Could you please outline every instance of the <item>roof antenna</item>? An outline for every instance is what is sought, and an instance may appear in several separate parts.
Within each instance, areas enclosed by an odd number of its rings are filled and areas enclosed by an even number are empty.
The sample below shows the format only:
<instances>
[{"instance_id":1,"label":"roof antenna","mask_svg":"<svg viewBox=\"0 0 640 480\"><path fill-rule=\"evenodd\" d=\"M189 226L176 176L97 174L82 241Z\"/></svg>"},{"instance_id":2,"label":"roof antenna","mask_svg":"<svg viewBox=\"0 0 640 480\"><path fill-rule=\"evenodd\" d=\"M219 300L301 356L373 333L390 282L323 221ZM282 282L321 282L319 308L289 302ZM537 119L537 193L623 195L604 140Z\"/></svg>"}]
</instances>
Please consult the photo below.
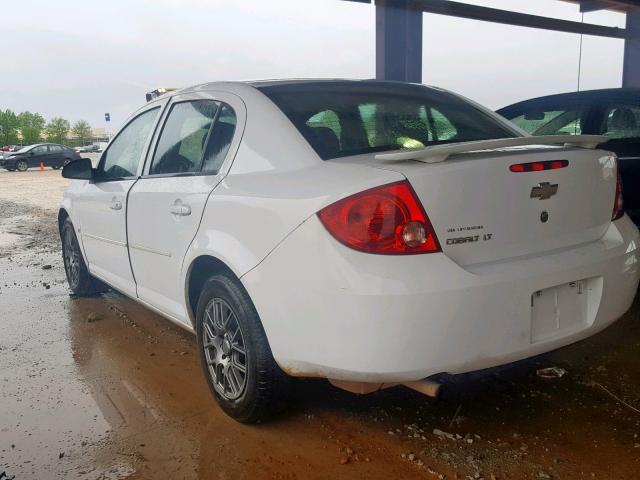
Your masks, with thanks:
<instances>
[{"instance_id":1,"label":"roof antenna","mask_svg":"<svg viewBox=\"0 0 640 480\"><path fill-rule=\"evenodd\" d=\"M580 36L579 53L578 69L577 82L577 89L578 93L580 91L581 69L582 58L583 42L583 35L581 32ZM584 12L581 13L582 17L581 22L584 23Z\"/></svg>"}]
</instances>

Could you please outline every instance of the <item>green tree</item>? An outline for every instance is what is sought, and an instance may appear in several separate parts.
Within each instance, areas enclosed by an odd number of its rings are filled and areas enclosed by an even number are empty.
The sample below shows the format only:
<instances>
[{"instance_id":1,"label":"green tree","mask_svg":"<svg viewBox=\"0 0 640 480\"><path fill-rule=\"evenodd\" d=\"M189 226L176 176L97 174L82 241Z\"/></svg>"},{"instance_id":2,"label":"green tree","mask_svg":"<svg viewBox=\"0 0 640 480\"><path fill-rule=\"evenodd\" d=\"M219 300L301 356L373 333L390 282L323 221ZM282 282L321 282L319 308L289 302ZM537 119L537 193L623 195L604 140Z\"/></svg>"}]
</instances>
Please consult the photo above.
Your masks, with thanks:
<instances>
[{"instance_id":1,"label":"green tree","mask_svg":"<svg viewBox=\"0 0 640 480\"><path fill-rule=\"evenodd\" d=\"M46 127L47 140L52 141L58 143L62 143L66 140L68 133L70 129L70 125L69 121L63 118L59 117L53 117L49 122Z\"/></svg>"},{"instance_id":2,"label":"green tree","mask_svg":"<svg viewBox=\"0 0 640 480\"><path fill-rule=\"evenodd\" d=\"M5 145L9 145L18 143L18 135L19 123L17 115L12 111L8 109L4 111L0 110L0 146Z\"/></svg>"},{"instance_id":3,"label":"green tree","mask_svg":"<svg viewBox=\"0 0 640 480\"><path fill-rule=\"evenodd\" d=\"M80 145L85 145L85 140L91 138L92 134L92 129L88 122L84 120L79 120L73 125L72 132L74 136L80 140Z\"/></svg>"},{"instance_id":4,"label":"green tree","mask_svg":"<svg viewBox=\"0 0 640 480\"><path fill-rule=\"evenodd\" d=\"M23 142L26 145L37 143L41 141L41 136L45 126L45 119L38 113L32 113L27 111L19 114L18 117L19 126Z\"/></svg>"}]
</instances>

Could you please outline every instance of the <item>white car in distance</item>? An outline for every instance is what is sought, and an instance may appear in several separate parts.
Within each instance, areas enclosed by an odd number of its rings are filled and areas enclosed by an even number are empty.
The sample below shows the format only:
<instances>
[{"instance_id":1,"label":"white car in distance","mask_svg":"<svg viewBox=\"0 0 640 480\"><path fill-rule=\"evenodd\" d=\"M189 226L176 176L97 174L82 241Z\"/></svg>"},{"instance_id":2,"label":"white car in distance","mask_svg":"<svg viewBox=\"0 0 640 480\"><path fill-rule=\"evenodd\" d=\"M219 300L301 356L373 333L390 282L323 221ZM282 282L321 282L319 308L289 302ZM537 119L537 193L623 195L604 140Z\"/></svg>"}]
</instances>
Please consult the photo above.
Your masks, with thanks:
<instances>
[{"instance_id":1,"label":"white car in distance","mask_svg":"<svg viewBox=\"0 0 640 480\"><path fill-rule=\"evenodd\" d=\"M208 83L163 95L139 109L112 140L94 170L86 159L67 165L62 175L79 180L66 189L59 216L65 268L71 290L79 295L94 294L108 285L194 333L209 387L224 411L241 422L256 422L266 417L284 398L293 376L326 377L335 385L362 394L400 383L431 395L437 392L436 374L470 372L526 358L584 339L611 324L630 307L638 285L638 231L623 211L615 155L593 148L603 139L592 136L530 137L498 115L455 94L440 89L394 82L327 80Z\"/></svg>"}]
</instances>

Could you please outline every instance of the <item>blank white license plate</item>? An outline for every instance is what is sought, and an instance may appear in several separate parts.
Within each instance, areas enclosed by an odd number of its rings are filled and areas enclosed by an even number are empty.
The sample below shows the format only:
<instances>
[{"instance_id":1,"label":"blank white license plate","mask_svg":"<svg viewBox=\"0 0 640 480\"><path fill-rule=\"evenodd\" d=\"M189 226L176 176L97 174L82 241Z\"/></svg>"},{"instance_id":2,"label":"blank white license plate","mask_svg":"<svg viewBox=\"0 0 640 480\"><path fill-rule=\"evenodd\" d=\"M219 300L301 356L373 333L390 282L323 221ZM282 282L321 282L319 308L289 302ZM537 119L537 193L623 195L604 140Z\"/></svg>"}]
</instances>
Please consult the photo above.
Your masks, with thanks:
<instances>
[{"instance_id":1,"label":"blank white license plate","mask_svg":"<svg viewBox=\"0 0 640 480\"><path fill-rule=\"evenodd\" d=\"M593 279L587 279L552 287L535 292L531 298L531 343L554 339L585 328L590 323L589 314L589 296L593 289Z\"/></svg>"}]
</instances>

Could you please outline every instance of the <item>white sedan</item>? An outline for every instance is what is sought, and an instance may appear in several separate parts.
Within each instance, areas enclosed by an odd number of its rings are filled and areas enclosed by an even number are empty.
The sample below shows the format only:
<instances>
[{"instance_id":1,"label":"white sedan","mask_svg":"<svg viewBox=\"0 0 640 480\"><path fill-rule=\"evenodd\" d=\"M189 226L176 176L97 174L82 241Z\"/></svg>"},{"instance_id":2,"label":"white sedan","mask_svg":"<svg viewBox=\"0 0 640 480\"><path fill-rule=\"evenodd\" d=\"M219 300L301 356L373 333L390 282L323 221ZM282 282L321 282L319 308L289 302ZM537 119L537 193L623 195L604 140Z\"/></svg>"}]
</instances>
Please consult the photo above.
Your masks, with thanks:
<instances>
[{"instance_id":1,"label":"white sedan","mask_svg":"<svg viewBox=\"0 0 640 480\"><path fill-rule=\"evenodd\" d=\"M491 111L449 92L419 85L376 81L287 81L210 83L166 94L138 109L111 142L94 169L86 158L66 166L63 176L80 180L68 187L58 216L69 287L78 295L94 294L109 286L138 301L181 326L196 333L205 376L216 399L227 413L242 422L259 421L280 405L294 376L320 376L347 390L364 393L400 383L431 395L438 390L434 375L469 372L530 357L588 337L614 322L630 307L638 285L638 231L624 213L614 154L593 149L603 139L592 136L531 137Z\"/></svg>"}]
</instances>

